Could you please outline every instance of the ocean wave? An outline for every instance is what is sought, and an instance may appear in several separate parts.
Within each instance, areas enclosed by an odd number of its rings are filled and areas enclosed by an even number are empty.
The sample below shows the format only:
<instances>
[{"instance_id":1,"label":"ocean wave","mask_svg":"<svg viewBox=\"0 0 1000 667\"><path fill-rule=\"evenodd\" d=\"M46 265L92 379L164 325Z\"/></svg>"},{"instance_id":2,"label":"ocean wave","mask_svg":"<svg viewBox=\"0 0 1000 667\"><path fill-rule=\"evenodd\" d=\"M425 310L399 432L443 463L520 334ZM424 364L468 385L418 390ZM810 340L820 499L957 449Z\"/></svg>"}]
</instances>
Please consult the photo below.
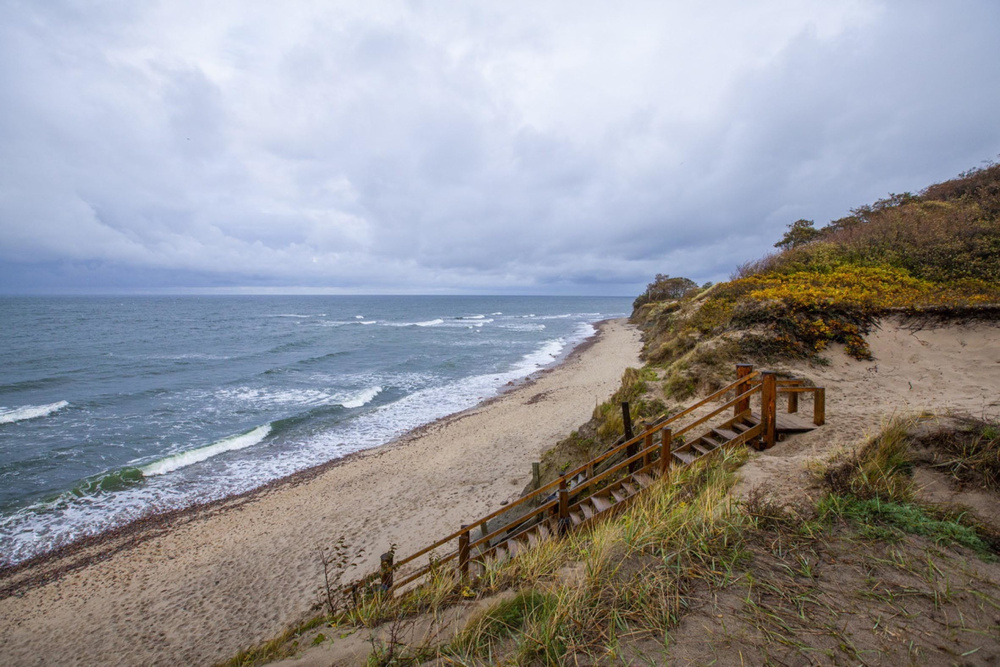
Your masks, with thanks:
<instances>
[{"instance_id":1,"label":"ocean wave","mask_svg":"<svg viewBox=\"0 0 1000 667\"><path fill-rule=\"evenodd\" d=\"M271 433L271 424L266 424L246 433L226 438L202 447L174 454L139 468L144 476L159 476L201 462L218 455L226 452L244 449L259 444Z\"/></svg>"},{"instance_id":2,"label":"ocean wave","mask_svg":"<svg viewBox=\"0 0 1000 667\"><path fill-rule=\"evenodd\" d=\"M38 406L24 406L9 409L5 408L0 408L0 424L7 424L47 416L56 412L69 405L68 401L57 401L59 402Z\"/></svg>"},{"instance_id":3,"label":"ocean wave","mask_svg":"<svg viewBox=\"0 0 1000 667\"><path fill-rule=\"evenodd\" d=\"M350 398L341 402L342 407L350 409L359 408L371 402L382 390L382 386L374 386L376 387L367 388L359 392Z\"/></svg>"},{"instance_id":4,"label":"ocean wave","mask_svg":"<svg viewBox=\"0 0 1000 667\"><path fill-rule=\"evenodd\" d=\"M255 407L261 407L269 405L294 405L317 406L336 402L337 397L319 389L268 389L249 387L237 387L229 389L225 389L214 392L215 397L224 401L236 403L245 403Z\"/></svg>"},{"instance_id":5,"label":"ocean wave","mask_svg":"<svg viewBox=\"0 0 1000 667\"><path fill-rule=\"evenodd\" d=\"M444 324L444 319L437 318L432 320L416 322L383 322L382 325L392 327L409 327L413 326L420 327L429 327L438 326Z\"/></svg>"},{"instance_id":6,"label":"ocean wave","mask_svg":"<svg viewBox=\"0 0 1000 667\"><path fill-rule=\"evenodd\" d=\"M508 329L514 331L541 331L546 329L546 325L544 324L509 322L511 323L500 324L500 328Z\"/></svg>"}]
</instances>

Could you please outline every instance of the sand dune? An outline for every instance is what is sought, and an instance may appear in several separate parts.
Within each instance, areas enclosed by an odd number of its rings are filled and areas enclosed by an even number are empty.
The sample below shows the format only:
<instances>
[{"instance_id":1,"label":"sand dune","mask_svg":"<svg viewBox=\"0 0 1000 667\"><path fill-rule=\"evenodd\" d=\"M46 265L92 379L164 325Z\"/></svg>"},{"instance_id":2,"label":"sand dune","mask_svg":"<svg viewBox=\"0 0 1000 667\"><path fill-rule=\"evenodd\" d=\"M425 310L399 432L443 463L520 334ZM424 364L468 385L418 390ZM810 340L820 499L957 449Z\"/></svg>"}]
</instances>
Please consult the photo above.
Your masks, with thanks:
<instances>
[{"instance_id":1,"label":"sand dune","mask_svg":"<svg viewBox=\"0 0 1000 667\"><path fill-rule=\"evenodd\" d=\"M885 319L879 328L867 337L874 357L873 361L859 361L848 356L839 345L824 355L831 361L827 367L803 363L782 365L778 368L812 380L818 385L826 387L826 426L815 431L794 437L754 456L743 468L743 490L758 484L768 484L778 495L786 491L791 498L811 486L812 479L806 467L809 461L828 456L841 447L853 444L876 433L894 415L908 415L926 411L943 417L953 412L996 419L1000 414L1000 327L995 322L941 327L924 327L894 319ZM811 404L804 399L799 410L804 414L811 414Z\"/></svg>"}]
</instances>

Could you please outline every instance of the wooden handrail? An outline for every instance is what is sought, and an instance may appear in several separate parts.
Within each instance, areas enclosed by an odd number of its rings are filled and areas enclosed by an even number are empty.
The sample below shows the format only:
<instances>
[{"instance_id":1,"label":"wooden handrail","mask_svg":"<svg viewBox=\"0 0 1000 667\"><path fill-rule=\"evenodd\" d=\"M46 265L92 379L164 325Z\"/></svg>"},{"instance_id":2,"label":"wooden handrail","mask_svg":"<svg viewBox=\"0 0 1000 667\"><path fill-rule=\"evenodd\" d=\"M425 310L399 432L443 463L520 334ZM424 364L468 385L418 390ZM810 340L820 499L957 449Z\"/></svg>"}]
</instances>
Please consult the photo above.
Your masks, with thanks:
<instances>
[{"instance_id":1,"label":"wooden handrail","mask_svg":"<svg viewBox=\"0 0 1000 667\"><path fill-rule=\"evenodd\" d=\"M643 450L638 452L632 456L620 462L613 467L592 478L586 480L575 488L574 491L582 490L594 485L608 477L613 473L620 471L623 468L634 462L642 459L642 457L653 450L660 450L660 445L655 445L648 450Z\"/></svg>"},{"instance_id":2,"label":"wooden handrail","mask_svg":"<svg viewBox=\"0 0 1000 667\"><path fill-rule=\"evenodd\" d=\"M481 537L470 544L470 550L485 542L487 543L491 540L510 530L514 526L518 525L535 516L556 507L559 500L552 500L540 506L528 514L521 517L511 523L501 527L486 535Z\"/></svg>"},{"instance_id":3,"label":"wooden handrail","mask_svg":"<svg viewBox=\"0 0 1000 667\"><path fill-rule=\"evenodd\" d=\"M748 398L752 395L761 391L760 386L752 388L721 406L715 410L682 428L674 432L674 437L682 435L702 424L735 405L742 400Z\"/></svg>"}]
</instances>

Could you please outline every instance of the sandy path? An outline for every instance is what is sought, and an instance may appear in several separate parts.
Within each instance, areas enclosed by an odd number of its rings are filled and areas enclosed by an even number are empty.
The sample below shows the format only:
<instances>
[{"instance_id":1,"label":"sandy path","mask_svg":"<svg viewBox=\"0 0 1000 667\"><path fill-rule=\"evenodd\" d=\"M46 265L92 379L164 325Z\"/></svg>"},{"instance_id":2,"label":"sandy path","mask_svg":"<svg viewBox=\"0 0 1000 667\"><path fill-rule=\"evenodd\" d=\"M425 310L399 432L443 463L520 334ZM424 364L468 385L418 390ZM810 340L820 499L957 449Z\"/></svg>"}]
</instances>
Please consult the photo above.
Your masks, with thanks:
<instances>
[{"instance_id":1,"label":"sandy path","mask_svg":"<svg viewBox=\"0 0 1000 667\"><path fill-rule=\"evenodd\" d=\"M840 345L825 354L831 363L827 366L800 364L786 365L781 368L826 387L826 426L809 433L792 437L769 450L753 456L742 470L744 491L755 485L766 484L780 496L794 497L806 489L808 494L820 492L808 470L809 462L826 457L841 447L849 446L877 433L893 415L911 415L926 411L942 417L954 413L990 418L1000 417L1000 324L984 323L919 329L888 318L867 338L874 357L873 361L858 361L846 355ZM803 399L799 411L803 416L812 417L812 401Z\"/></svg>"},{"instance_id":2,"label":"sandy path","mask_svg":"<svg viewBox=\"0 0 1000 667\"><path fill-rule=\"evenodd\" d=\"M403 556L516 496L530 478L530 461L589 418L592 408L615 390L625 367L638 365L639 334L622 321L605 324L596 343L556 369L490 403L445 420L406 440L364 454L302 483L279 486L249 499L202 512L129 548L45 584L23 590L0 601L0 662L6 665L97 664L204 664L226 659L240 649L279 634L282 629L306 616L318 600L322 576L317 548L343 535L353 548L367 551L360 571L372 568L392 540Z\"/></svg>"}]
</instances>

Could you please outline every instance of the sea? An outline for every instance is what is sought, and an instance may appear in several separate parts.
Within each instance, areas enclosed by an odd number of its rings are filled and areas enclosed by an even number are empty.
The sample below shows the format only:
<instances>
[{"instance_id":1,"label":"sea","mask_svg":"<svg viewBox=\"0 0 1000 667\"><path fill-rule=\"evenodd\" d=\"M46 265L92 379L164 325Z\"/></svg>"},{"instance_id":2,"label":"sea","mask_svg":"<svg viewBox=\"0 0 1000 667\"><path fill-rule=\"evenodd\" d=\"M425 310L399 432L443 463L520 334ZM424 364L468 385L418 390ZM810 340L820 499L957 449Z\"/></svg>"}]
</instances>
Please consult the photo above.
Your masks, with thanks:
<instances>
[{"instance_id":1,"label":"sea","mask_svg":"<svg viewBox=\"0 0 1000 667\"><path fill-rule=\"evenodd\" d=\"M628 315L631 299L602 297L426 296L82 296L78 297L0 297L0 567L13 565L66 544L163 511L179 509L246 492L280 478L388 442L419 426L472 407L563 358L595 332L594 322Z\"/></svg>"}]
</instances>

